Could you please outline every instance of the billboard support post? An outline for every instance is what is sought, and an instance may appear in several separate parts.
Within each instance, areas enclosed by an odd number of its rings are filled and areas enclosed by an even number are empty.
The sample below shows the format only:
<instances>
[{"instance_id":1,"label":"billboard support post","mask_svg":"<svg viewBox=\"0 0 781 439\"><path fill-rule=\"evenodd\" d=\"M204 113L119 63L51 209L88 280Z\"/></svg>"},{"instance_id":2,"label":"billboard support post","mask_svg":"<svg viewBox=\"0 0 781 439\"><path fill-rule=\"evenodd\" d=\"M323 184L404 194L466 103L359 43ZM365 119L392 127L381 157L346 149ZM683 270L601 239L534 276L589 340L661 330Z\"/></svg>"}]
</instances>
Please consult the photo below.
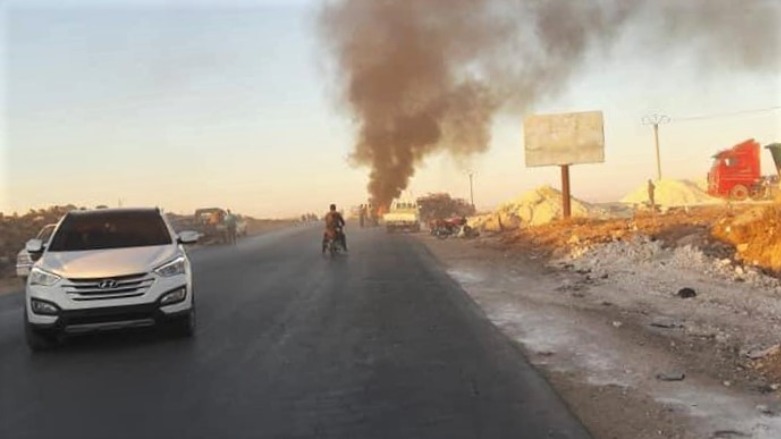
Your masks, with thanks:
<instances>
[{"instance_id":1,"label":"billboard support post","mask_svg":"<svg viewBox=\"0 0 781 439\"><path fill-rule=\"evenodd\" d=\"M604 117L602 111L588 111L584 112L538 115L532 115L524 118L524 136L526 167L558 166L561 172L562 190L562 216L564 220L572 217L571 204L572 196L571 192L570 167L577 164L596 163L603 163L605 159Z\"/></svg>"},{"instance_id":2,"label":"billboard support post","mask_svg":"<svg viewBox=\"0 0 781 439\"><path fill-rule=\"evenodd\" d=\"M562 192L563 210L563 218L567 219L571 218L571 195L570 180L569 165L561 165Z\"/></svg>"}]
</instances>

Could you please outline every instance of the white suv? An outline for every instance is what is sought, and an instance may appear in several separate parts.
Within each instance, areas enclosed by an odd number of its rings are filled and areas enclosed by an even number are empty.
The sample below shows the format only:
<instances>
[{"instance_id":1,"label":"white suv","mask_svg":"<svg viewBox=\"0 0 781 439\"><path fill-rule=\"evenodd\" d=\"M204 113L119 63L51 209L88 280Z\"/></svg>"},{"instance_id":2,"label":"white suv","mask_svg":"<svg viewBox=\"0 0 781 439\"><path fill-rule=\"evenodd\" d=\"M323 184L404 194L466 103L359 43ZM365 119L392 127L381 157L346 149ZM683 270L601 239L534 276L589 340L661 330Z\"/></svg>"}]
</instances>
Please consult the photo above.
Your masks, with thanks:
<instances>
[{"instance_id":1,"label":"white suv","mask_svg":"<svg viewBox=\"0 0 781 439\"><path fill-rule=\"evenodd\" d=\"M163 323L170 324L180 335L191 336L195 328L195 305L190 264L183 245L197 242L197 232L187 231L176 234L158 209L102 209L90 211L72 211L62 218L48 244L36 239L28 241L26 249L36 261L29 274L26 289L25 325L28 344L33 351L52 347L64 335L111 329L148 326Z\"/></svg>"}]
</instances>

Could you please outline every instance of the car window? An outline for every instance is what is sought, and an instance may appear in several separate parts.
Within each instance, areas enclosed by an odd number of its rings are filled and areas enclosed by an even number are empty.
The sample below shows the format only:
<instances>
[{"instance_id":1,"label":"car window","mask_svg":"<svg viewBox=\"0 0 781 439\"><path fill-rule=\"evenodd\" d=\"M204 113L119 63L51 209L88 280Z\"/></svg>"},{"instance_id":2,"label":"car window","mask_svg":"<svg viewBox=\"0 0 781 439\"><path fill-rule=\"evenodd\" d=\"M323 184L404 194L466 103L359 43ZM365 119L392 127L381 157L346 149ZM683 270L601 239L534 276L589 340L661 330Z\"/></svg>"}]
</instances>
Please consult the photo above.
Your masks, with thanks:
<instances>
[{"instance_id":1,"label":"car window","mask_svg":"<svg viewBox=\"0 0 781 439\"><path fill-rule=\"evenodd\" d=\"M49 250L54 252L63 251L81 251L114 248L122 248L167 245L173 243L170 234L162 218L157 213L139 212L110 212L97 214L81 215L71 215L66 217L52 240Z\"/></svg>"},{"instance_id":2,"label":"car window","mask_svg":"<svg viewBox=\"0 0 781 439\"><path fill-rule=\"evenodd\" d=\"M46 243L50 240L51 236L54 231L56 227L55 225L48 225L41 230L36 238Z\"/></svg>"}]
</instances>

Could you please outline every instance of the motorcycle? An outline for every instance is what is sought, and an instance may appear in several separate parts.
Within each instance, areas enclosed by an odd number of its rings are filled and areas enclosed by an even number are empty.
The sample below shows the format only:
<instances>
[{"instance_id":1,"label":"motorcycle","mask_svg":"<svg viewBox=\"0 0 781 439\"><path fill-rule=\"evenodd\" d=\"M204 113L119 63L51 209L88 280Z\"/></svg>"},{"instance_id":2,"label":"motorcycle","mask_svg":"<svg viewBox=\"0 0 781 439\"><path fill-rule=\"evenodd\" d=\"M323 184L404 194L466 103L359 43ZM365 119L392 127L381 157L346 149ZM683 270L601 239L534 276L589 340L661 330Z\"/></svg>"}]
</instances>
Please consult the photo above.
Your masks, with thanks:
<instances>
[{"instance_id":1,"label":"motorcycle","mask_svg":"<svg viewBox=\"0 0 781 439\"><path fill-rule=\"evenodd\" d=\"M446 239L452 236L461 236L469 238L477 236L477 232L467 224L466 218L462 217L453 218L444 220L435 220L430 225L431 234L439 239Z\"/></svg>"},{"instance_id":2,"label":"motorcycle","mask_svg":"<svg viewBox=\"0 0 781 439\"><path fill-rule=\"evenodd\" d=\"M344 251L340 238L343 232L344 234L342 227L337 227L334 233L327 233L324 249L332 257L336 256L339 253Z\"/></svg>"}]
</instances>

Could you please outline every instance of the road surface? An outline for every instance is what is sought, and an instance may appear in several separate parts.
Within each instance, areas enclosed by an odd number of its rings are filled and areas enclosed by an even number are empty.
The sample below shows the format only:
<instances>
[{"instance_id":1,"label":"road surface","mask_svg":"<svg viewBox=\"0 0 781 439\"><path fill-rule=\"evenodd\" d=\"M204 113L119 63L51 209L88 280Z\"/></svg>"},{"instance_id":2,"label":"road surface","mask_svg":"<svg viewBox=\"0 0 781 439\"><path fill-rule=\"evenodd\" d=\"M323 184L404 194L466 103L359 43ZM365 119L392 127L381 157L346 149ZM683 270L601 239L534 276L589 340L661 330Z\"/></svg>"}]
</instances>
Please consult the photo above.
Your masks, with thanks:
<instances>
[{"instance_id":1,"label":"road surface","mask_svg":"<svg viewBox=\"0 0 781 439\"><path fill-rule=\"evenodd\" d=\"M589 435L511 342L492 326L416 238L386 234L380 229L355 230L349 235L350 255L330 260L319 255L319 228L302 228L279 231L241 241L238 247L203 248L192 252L199 324L195 339L180 340L149 330L101 334L72 339L55 351L32 355L23 341L21 293L0 297L0 438L332 438L336 439L585 438Z\"/></svg>"}]
</instances>

